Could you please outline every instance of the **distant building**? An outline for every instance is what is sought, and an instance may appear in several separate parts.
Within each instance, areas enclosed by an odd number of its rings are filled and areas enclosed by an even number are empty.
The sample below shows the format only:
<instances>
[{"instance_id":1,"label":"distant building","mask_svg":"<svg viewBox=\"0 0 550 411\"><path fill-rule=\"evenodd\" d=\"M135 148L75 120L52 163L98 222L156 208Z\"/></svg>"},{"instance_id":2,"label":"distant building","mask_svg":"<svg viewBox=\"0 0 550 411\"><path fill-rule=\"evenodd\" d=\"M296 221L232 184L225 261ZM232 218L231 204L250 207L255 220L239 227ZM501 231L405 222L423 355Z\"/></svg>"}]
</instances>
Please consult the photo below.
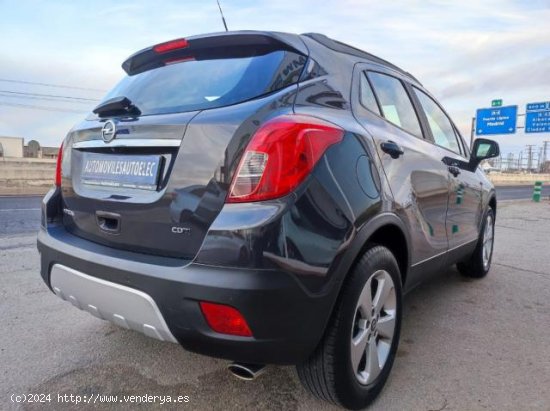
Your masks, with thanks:
<instances>
[{"instance_id":1,"label":"distant building","mask_svg":"<svg viewBox=\"0 0 550 411\"><path fill-rule=\"evenodd\" d=\"M21 137L14 137L0 136L0 157L14 157L19 158L23 157L24 149L24 139Z\"/></svg>"},{"instance_id":2,"label":"distant building","mask_svg":"<svg viewBox=\"0 0 550 411\"><path fill-rule=\"evenodd\" d=\"M28 143L24 148L24 157L33 158L39 158L41 151L41 147L37 140L32 140L28 142Z\"/></svg>"},{"instance_id":3,"label":"distant building","mask_svg":"<svg viewBox=\"0 0 550 411\"><path fill-rule=\"evenodd\" d=\"M58 154L59 147L42 147L38 141L32 140L26 145L24 145L24 138L20 137L14 137L0 136L0 157L23 158L43 158L56 159Z\"/></svg>"},{"instance_id":4,"label":"distant building","mask_svg":"<svg viewBox=\"0 0 550 411\"><path fill-rule=\"evenodd\" d=\"M42 158L57 159L59 147L51 147L41 146L39 142L35 140L31 140L24 148L24 157L29 158Z\"/></svg>"},{"instance_id":5,"label":"distant building","mask_svg":"<svg viewBox=\"0 0 550 411\"><path fill-rule=\"evenodd\" d=\"M42 158L57 159L58 155L59 149L58 147L42 147Z\"/></svg>"}]
</instances>

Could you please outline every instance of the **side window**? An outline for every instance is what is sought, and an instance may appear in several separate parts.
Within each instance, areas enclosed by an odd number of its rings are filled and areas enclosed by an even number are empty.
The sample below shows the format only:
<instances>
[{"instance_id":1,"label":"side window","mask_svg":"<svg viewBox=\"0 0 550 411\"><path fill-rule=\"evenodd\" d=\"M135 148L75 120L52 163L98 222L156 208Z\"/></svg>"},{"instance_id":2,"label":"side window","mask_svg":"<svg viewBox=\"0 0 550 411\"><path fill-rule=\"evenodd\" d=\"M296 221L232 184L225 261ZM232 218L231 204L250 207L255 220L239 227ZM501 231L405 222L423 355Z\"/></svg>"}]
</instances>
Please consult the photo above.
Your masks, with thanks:
<instances>
[{"instance_id":1,"label":"side window","mask_svg":"<svg viewBox=\"0 0 550 411\"><path fill-rule=\"evenodd\" d=\"M431 97L430 97L418 89L414 88L416 94L426 115L435 143L440 146L460 154L461 152L454 129L451 122L447 116Z\"/></svg>"},{"instance_id":2,"label":"side window","mask_svg":"<svg viewBox=\"0 0 550 411\"><path fill-rule=\"evenodd\" d=\"M396 78L383 74L369 71L368 76L372 84L381 107L382 114L386 120L402 128L415 136L422 137L422 133L419 121L407 92L401 81Z\"/></svg>"},{"instance_id":3,"label":"side window","mask_svg":"<svg viewBox=\"0 0 550 411\"><path fill-rule=\"evenodd\" d=\"M364 107L378 115L381 115L375 96L367 78L365 73L361 74L360 89L360 102Z\"/></svg>"}]
</instances>

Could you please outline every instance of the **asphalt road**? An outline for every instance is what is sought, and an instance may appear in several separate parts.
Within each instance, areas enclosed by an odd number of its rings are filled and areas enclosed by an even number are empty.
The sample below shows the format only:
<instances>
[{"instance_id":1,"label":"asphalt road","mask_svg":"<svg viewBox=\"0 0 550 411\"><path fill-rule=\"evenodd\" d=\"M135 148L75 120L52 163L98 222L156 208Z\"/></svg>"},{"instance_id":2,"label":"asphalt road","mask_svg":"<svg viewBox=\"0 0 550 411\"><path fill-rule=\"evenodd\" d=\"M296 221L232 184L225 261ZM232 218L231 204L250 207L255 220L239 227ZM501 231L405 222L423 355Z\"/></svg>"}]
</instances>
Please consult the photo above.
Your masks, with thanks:
<instances>
[{"instance_id":1,"label":"asphalt road","mask_svg":"<svg viewBox=\"0 0 550 411\"><path fill-rule=\"evenodd\" d=\"M550 254L548 250L550 226L550 203L546 201L536 204L529 201L503 203L499 206L493 267L487 278L476 281L463 279L453 267L443 271L441 275L412 291L405 299L402 336L397 359L387 385L371 410L550 410ZM224 370L227 362L186 352L176 345L157 341L97 319L54 296L43 283L39 275L39 262L34 233L0 234L0 353L0 409L52 410L113 409L106 404L82 405L58 401L58 395L154 395L189 396L189 402L177 406L153 404L117 404L123 409L159 409L228 410L247 409L320 411L336 409L311 397L300 385L293 367L269 367L266 373L253 382L237 381ZM52 394L52 403L18 405L10 401L11 394ZM31 209L38 205L38 199L27 199L20 204ZM2 210L9 210L4 199L0 199Z\"/></svg>"},{"instance_id":2,"label":"asphalt road","mask_svg":"<svg viewBox=\"0 0 550 411\"><path fill-rule=\"evenodd\" d=\"M11 235L25 233L36 232L39 228L41 197L37 196L7 197L0 196L0 235ZM497 200L506 200L530 199L533 192L533 186L505 186L497 187ZM550 185L545 185L542 193L544 198L550 198Z\"/></svg>"},{"instance_id":3,"label":"asphalt road","mask_svg":"<svg viewBox=\"0 0 550 411\"><path fill-rule=\"evenodd\" d=\"M533 185L519 185L517 186L501 186L497 187L497 200L508 200L527 199L531 199L533 194ZM550 185L547 184L546 186L543 186L542 197L549 198L550 196Z\"/></svg>"},{"instance_id":4,"label":"asphalt road","mask_svg":"<svg viewBox=\"0 0 550 411\"><path fill-rule=\"evenodd\" d=\"M40 206L42 197L34 196L16 197L0 196L0 236L5 235L10 235L35 232L39 229L40 223Z\"/></svg>"}]
</instances>

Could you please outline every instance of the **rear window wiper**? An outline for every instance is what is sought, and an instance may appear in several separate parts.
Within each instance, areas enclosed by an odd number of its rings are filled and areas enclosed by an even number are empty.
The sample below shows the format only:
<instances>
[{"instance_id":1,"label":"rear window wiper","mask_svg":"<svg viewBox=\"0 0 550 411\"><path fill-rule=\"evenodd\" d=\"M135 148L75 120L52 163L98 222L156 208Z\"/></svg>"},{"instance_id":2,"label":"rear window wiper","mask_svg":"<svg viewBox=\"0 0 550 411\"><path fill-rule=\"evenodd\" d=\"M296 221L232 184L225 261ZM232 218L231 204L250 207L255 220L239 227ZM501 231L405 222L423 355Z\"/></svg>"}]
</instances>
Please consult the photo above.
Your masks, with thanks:
<instances>
[{"instance_id":1,"label":"rear window wiper","mask_svg":"<svg viewBox=\"0 0 550 411\"><path fill-rule=\"evenodd\" d=\"M109 99L99 104L92 112L96 114L100 117L104 117L125 115L138 116L141 114L141 110L131 102L131 100L124 96L120 96Z\"/></svg>"}]
</instances>

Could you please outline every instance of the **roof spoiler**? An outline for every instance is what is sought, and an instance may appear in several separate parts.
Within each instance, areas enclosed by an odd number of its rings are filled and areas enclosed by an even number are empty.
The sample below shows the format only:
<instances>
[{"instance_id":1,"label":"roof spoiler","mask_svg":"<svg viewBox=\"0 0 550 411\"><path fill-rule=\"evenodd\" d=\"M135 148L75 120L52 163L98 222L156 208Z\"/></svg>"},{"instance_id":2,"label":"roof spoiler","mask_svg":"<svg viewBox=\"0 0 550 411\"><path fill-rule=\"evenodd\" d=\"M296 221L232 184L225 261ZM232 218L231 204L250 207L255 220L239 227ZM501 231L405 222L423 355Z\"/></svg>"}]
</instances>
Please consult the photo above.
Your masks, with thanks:
<instances>
[{"instance_id":1,"label":"roof spoiler","mask_svg":"<svg viewBox=\"0 0 550 411\"><path fill-rule=\"evenodd\" d=\"M272 51L281 50L293 51L306 56L309 54L307 48L299 36L290 34L271 32L239 31L235 32L225 32L177 39L146 48L130 56L121 66L129 76L170 64L188 60L195 60L218 59L237 57L248 57L267 54Z\"/></svg>"}]
</instances>

